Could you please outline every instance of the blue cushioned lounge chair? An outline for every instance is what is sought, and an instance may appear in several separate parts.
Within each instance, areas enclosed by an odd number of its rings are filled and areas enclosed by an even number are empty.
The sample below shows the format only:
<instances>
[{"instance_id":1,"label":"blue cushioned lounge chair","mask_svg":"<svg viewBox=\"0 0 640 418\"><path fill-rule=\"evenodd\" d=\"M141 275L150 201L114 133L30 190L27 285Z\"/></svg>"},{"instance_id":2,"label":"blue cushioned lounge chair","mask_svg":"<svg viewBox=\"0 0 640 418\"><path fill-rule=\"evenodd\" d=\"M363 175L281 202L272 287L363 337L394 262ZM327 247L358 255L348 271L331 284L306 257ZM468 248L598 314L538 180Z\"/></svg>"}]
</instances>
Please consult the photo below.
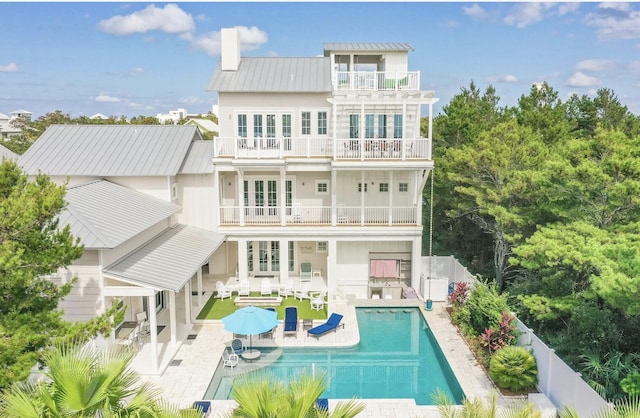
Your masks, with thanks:
<instances>
[{"instance_id":1,"label":"blue cushioned lounge chair","mask_svg":"<svg viewBox=\"0 0 640 418\"><path fill-rule=\"evenodd\" d=\"M297 307L293 306L289 306L285 308L284 332L284 336L291 335L297 335L298 325L298 320Z\"/></svg>"},{"instance_id":2,"label":"blue cushioned lounge chair","mask_svg":"<svg viewBox=\"0 0 640 418\"><path fill-rule=\"evenodd\" d=\"M312 328L307 331L307 336L313 336L317 339L321 336L330 331L334 331L340 326L344 328L344 323L341 322L343 315L332 313L326 323L320 325Z\"/></svg>"},{"instance_id":3,"label":"blue cushioned lounge chair","mask_svg":"<svg viewBox=\"0 0 640 418\"><path fill-rule=\"evenodd\" d=\"M208 417L211 411L211 401L198 401L194 402L193 407L194 409L198 409L202 414L201 416L204 417Z\"/></svg>"}]
</instances>

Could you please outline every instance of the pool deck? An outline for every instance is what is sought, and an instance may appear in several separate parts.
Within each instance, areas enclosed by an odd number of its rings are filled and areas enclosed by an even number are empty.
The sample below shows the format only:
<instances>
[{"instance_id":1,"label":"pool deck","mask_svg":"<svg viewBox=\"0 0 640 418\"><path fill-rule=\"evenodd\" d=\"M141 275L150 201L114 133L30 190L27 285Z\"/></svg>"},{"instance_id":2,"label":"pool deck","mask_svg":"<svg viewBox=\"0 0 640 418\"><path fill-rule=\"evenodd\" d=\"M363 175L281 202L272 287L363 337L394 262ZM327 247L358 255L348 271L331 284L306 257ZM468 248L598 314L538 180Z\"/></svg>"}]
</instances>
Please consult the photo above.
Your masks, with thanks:
<instances>
[{"instance_id":1,"label":"pool deck","mask_svg":"<svg viewBox=\"0 0 640 418\"><path fill-rule=\"evenodd\" d=\"M252 340L253 346L258 348L262 345L288 347L340 347L356 345L359 341L359 335L355 310L355 306L419 306L464 392L468 398L476 398L487 399L494 389L492 384L460 335L451 323L444 303L433 303L433 311L425 311L423 302L415 300L356 300L337 304L335 310L344 315L345 327L324 335L319 339L307 336L300 325L297 335L284 337L281 323L276 330L274 339L265 341L254 336ZM180 360L179 364L168 366L162 375L143 375L143 380L150 382L162 389L164 398L170 402L182 407L190 406L194 401L202 399L226 346L230 345L232 334L224 330L220 320L216 323L196 324L188 334L197 335L194 339L184 340L173 361ZM441 417L435 406L416 406L413 399L385 399L381 400L363 400L367 409L357 416L362 418ZM235 407L235 401L212 401L213 407L212 418L221 418ZM340 400L329 399L330 409ZM315 324L324 323L317 320Z\"/></svg>"}]
</instances>

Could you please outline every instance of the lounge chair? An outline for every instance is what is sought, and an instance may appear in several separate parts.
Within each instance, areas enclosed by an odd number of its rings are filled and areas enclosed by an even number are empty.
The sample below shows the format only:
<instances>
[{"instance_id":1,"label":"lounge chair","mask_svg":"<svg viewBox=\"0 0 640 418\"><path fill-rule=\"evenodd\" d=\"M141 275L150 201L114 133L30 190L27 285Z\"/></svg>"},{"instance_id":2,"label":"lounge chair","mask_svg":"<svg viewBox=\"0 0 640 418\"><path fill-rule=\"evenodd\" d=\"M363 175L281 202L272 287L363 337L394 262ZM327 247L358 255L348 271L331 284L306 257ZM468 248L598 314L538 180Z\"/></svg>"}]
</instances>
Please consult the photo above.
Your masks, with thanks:
<instances>
[{"instance_id":1,"label":"lounge chair","mask_svg":"<svg viewBox=\"0 0 640 418\"><path fill-rule=\"evenodd\" d=\"M270 279L266 278L263 278L261 282L261 296L271 296L272 292L271 283Z\"/></svg>"},{"instance_id":2,"label":"lounge chair","mask_svg":"<svg viewBox=\"0 0 640 418\"><path fill-rule=\"evenodd\" d=\"M297 307L293 306L289 306L285 308L285 314L284 329L283 334L284 336L291 335L297 335L298 325L298 318Z\"/></svg>"},{"instance_id":3,"label":"lounge chair","mask_svg":"<svg viewBox=\"0 0 640 418\"><path fill-rule=\"evenodd\" d=\"M240 281L238 293L239 296L250 296L250 284L248 279L241 279Z\"/></svg>"},{"instance_id":4,"label":"lounge chair","mask_svg":"<svg viewBox=\"0 0 640 418\"><path fill-rule=\"evenodd\" d=\"M299 299L297 300L301 301L304 299L311 299L311 297L309 293L310 292L310 288L309 284L305 284L302 289L294 289L293 294L294 298Z\"/></svg>"},{"instance_id":5,"label":"lounge chair","mask_svg":"<svg viewBox=\"0 0 640 418\"><path fill-rule=\"evenodd\" d=\"M242 341L241 340L236 338L237 339L232 340L231 346L231 350L237 355L241 354L245 349L245 347Z\"/></svg>"},{"instance_id":6,"label":"lounge chair","mask_svg":"<svg viewBox=\"0 0 640 418\"><path fill-rule=\"evenodd\" d=\"M238 365L239 358L237 354L234 353L228 348L223 351L222 355L223 365L225 367L230 367L232 368Z\"/></svg>"},{"instance_id":7,"label":"lounge chair","mask_svg":"<svg viewBox=\"0 0 640 418\"><path fill-rule=\"evenodd\" d=\"M275 331L277 327L277 325L270 330L262 333L259 336L260 339L264 338L268 338L273 339ZM264 309L275 312L276 311L275 308L274 308L269 307Z\"/></svg>"},{"instance_id":8,"label":"lounge chair","mask_svg":"<svg viewBox=\"0 0 640 418\"><path fill-rule=\"evenodd\" d=\"M318 411L327 412L328 412L329 408L328 403L328 399L326 398L318 398L315 403L315 407Z\"/></svg>"},{"instance_id":9,"label":"lounge chair","mask_svg":"<svg viewBox=\"0 0 640 418\"><path fill-rule=\"evenodd\" d=\"M336 331L339 326L344 327L344 323L341 322L343 315L332 313L326 323L320 325L312 328L307 331L307 336L313 336L317 339L321 336L330 331Z\"/></svg>"},{"instance_id":10,"label":"lounge chair","mask_svg":"<svg viewBox=\"0 0 640 418\"><path fill-rule=\"evenodd\" d=\"M288 298L288 296L293 295L293 280L289 279L285 284L281 284L278 291L278 296Z\"/></svg>"},{"instance_id":11,"label":"lounge chair","mask_svg":"<svg viewBox=\"0 0 640 418\"><path fill-rule=\"evenodd\" d=\"M303 282L311 281L312 279L312 268L311 263L305 262L307 263L301 263L300 266L300 281Z\"/></svg>"},{"instance_id":12,"label":"lounge chair","mask_svg":"<svg viewBox=\"0 0 640 418\"><path fill-rule=\"evenodd\" d=\"M194 401L192 408L200 411L202 415L200 416L203 418L208 417L211 411L211 401L196 401L195 403Z\"/></svg>"},{"instance_id":13,"label":"lounge chair","mask_svg":"<svg viewBox=\"0 0 640 418\"><path fill-rule=\"evenodd\" d=\"M325 301L326 291L322 291L311 298L310 302L311 308L312 310L319 311L323 309Z\"/></svg>"},{"instance_id":14,"label":"lounge chair","mask_svg":"<svg viewBox=\"0 0 640 418\"><path fill-rule=\"evenodd\" d=\"M225 285L220 281L217 281L216 283L217 297L223 300L227 297L231 297L232 294L230 290L226 289Z\"/></svg>"}]
</instances>

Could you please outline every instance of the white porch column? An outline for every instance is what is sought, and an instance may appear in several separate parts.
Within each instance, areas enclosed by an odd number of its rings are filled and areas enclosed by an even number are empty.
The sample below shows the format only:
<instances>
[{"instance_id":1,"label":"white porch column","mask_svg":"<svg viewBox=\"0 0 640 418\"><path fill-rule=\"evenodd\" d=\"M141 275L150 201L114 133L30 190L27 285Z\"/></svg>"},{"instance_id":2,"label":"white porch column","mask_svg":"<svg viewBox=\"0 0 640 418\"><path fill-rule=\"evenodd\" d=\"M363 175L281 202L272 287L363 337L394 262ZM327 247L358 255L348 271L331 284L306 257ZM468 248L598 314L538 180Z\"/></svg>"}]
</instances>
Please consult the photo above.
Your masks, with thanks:
<instances>
[{"instance_id":1,"label":"white porch column","mask_svg":"<svg viewBox=\"0 0 640 418\"><path fill-rule=\"evenodd\" d=\"M419 236L413 238L412 249L412 255L411 286L415 289L419 289L420 278L421 274L421 264L422 266L421 257L421 237Z\"/></svg>"},{"instance_id":2,"label":"white porch column","mask_svg":"<svg viewBox=\"0 0 640 418\"><path fill-rule=\"evenodd\" d=\"M329 239L327 242L328 247L327 260L327 270L326 274L327 282L327 311L329 314L335 311L336 300L336 293L338 288L336 268L337 258L337 243L336 239Z\"/></svg>"},{"instance_id":3,"label":"white porch column","mask_svg":"<svg viewBox=\"0 0 640 418\"><path fill-rule=\"evenodd\" d=\"M280 251L280 272L279 270L280 278L280 283L286 283L289 277L289 270L288 266L289 262L289 239L283 239L279 241Z\"/></svg>"},{"instance_id":4,"label":"white porch column","mask_svg":"<svg viewBox=\"0 0 640 418\"><path fill-rule=\"evenodd\" d=\"M331 183L330 188L331 186L331 226L335 226L337 222L337 196L336 192L337 184L337 173L335 169L332 169L331 174Z\"/></svg>"},{"instance_id":5,"label":"white porch column","mask_svg":"<svg viewBox=\"0 0 640 418\"><path fill-rule=\"evenodd\" d=\"M213 207L218 209L214 211L212 218L213 226L217 228L221 223L223 216L221 212L225 209L221 205L223 188L220 179L219 171L214 168L213 178L214 192L215 190L214 197Z\"/></svg>"},{"instance_id":6,"label":"white porch column","mask_svg":"<svg viewBox=\"0 0 640 418\"><path fill-rule=\"evenodd\" d=\"M243 227L245 223L244 192L244 175L243 171L239 169L237 172L237 187L236 198L238 203L237 205L239 208L239 224Z\"/></svg>"},{"instance_id":7,"label":"white porch column","mask_svg":"<svg viewBox=\"0 0 640 418\"><path fill-rule=\"evenodd\" d=\"M238 239L238 279L245 279L249 277L248 271L247 260L247 239Z\"/></svg>"},{"instance_id":8,"label":"white porch column","mask_svg":"<svg viewBox=\"0 0 640 418\"><path fill-rule=\"evenodd\" d=\"M189 325L191 323L192 319L191 312L192 312L191 307L192 302L191 279L185 284L184 288L185 296L185 324Z\"/></svg>"},{"instance_id":9,"label":"white porch column","mask_svg":"<svg viewBox=\"0 0 640 418\"><path fill-rule=\"evenodd\" d=\"M365 103L363 99L361 102L360 114L359 129L358 136L360 157L361 161L364 161L364 155L365 157L364 148L365 143L364 143L363 139L365 135Z\"/></svg>"},{"instance_id":10,"label":"white porch column","mask_svg":"<svg viewBox=\"0 0 640 418\"><path fill-rule=\"evenodd\" d=\"M393 202L394 180L394 171L390 169L389 174L389 187L388 194L389 220L389 225L393 225L394 221L398 222L398 220L394 219L393 208Z\"/></svg>"},{"instance_id":11,"label":"white porch column","mask_svg":"<svg viewBox=\"0 0 640 418\"><path fill-rule=\"evenodd\" d=\"M151 368L155 373L159 372L158 353L158 346L157 323L157 315L155 307L155 295L147 296L147 305L149 321L150 329L150 337L151 359Z\"/></svg>"},{"instance_id":12,"label":"white porch column","mask_svg":"<svg viewBox=\"0 0 640 418\"><path fill-rule=\"evenodd\" d=\"M361 171L360 188L360 201L361 225L364 225L365 221L365 188L369 189L368 188L368 187L365 183L365 171L363 170Z\"/></svg>"},{"instance_id":13,"label":"white porch column","mask_svg":"<svg viewBox=\"0 0 640 418\"><path fill-rule=\"evenodd\" d=\"M203 277L202 272L203 266L200 266L200 267L197 272L197 299L198 307L202 307L203 303L202 297L203 283Z\"/></svg>"},{"instance_id":14,"label":"white porch column","mask_svg":"<svg viewBox=\"0 0 640 418\"><path fill-rule=\"evenodd\" d=\"M177 344L177 338L176 327L177 323L176 318L176 308L175 291L168 291L169 297L169 306L170 332L171 344Z\"/></svg>"},{"instance_id":15,"label":"white porch column","mask_svg":"<svg viewBox=\"0 0 640 418\"><path fill-rule=\"evenodd\" d=\"M286 226L286 172L284 167L280 167L280 185L279 190L280 188L279 198L280 206L279 204L280 210L281 226Z\"/></svg>"}]
</instances>

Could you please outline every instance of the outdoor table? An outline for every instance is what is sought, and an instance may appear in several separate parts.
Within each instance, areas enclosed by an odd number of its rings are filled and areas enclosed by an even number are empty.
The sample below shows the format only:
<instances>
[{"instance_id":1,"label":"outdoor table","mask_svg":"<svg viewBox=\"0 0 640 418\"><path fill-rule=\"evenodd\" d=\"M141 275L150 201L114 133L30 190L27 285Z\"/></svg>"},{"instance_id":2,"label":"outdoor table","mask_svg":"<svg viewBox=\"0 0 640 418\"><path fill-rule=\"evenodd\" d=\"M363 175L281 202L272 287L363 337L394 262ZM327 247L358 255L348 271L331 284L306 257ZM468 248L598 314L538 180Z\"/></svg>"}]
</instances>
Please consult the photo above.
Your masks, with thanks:
<instances>
[{"instance_id":1,"label":"outdoor table","mask_svg":"<svg viewBox=\"0 0 640 418\"><path fill-rule=\"evenodd\" d=\"M246 350L242 352L240 356L245 360L249 362L253 362L251 361L256 360L261 356L261 351L254 349L250 349L252 350Z\"/></svg>"}]
</instances>

